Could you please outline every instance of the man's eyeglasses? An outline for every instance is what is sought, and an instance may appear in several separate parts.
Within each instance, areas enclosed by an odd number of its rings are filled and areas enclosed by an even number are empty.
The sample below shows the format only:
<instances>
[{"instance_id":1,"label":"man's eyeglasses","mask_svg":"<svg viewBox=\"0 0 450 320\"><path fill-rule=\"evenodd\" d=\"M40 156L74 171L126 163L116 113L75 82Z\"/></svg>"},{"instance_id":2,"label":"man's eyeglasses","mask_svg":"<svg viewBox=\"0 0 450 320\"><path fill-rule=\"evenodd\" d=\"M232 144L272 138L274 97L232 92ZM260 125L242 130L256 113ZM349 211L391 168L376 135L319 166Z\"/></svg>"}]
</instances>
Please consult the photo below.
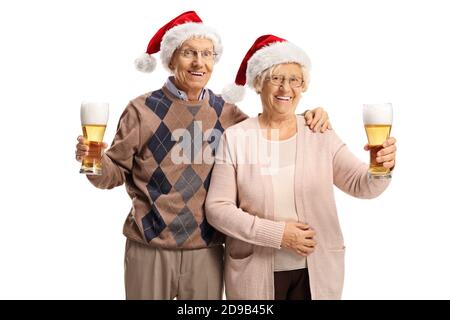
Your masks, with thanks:
<instances>
[{"instance_id":1,"label":"man's eyeglasses","mask_svg":"<svg viewBox=\"0 0 450 320\"><path fill-rule=\"evenodd\" d=\"M277 75L272 75L271 77L267 77L266 80L269 80L271 84L272 84L275 86L282 86L280 85L284 84L285 80L288 80L288 82L291 88L298 88L302 86L303 84L303 79L295 77L296 76L291 77L287 79L285 76Z\"/></svg>"},{"instance_id":2,"label":"man's eyeglasses","mask_svg":"<svg viewBox=\"0 0 450 320\"><path fill-rule=\"evenodd\" d=\"M200 55L203 59L208 60L213 60L217 55L214 51L210 50L203 50L185 49L181 49L183 50L179 50L179 52L183 58L190 59L198 58L199 56Z\"/></svg>"}]
</instances>

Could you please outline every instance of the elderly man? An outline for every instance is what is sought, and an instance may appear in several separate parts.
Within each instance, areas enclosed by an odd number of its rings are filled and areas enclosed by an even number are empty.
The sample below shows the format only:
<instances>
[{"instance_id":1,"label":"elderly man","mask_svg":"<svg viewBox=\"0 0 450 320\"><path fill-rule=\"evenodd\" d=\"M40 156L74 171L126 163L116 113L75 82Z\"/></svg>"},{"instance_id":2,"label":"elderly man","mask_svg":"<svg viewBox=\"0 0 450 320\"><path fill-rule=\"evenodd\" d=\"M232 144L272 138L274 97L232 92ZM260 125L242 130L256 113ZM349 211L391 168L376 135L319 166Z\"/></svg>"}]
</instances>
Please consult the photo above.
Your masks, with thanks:
<instances>
[{"instance_id":1,"label":"elderly man","mask_svg":"<svg viewBox=\"0 0 450 320\"><path fill-rule=\"evenodd\" d=\"M151 55L159 51L163 65L172 74L161 89L140 96L130 102L121 116L113 143L102 157L103 175L87 177L97 188L110 189L125 183L129 195L132 200L132 208L125 222L123 233L127 237L125 253L126 299L221 299L223 290L223 237L210 226L205 218L204 205L214 162L214 153L224 129L247 118L246 114L234 105L225 103L223 99L206 88L216 62L220 59L222 48L220 37L214 30L204 25L195 12L189 11L177 17L161 28L149 42L146 53L135 62L138 70L152 72L157 62ZM315 119L312 112L308 112L311 127L326 129L328 122L326 112L316 108ZM76 159L81 162L88 152L84 138L80 136L77 143Z\"/></svg>"}]
</instances>

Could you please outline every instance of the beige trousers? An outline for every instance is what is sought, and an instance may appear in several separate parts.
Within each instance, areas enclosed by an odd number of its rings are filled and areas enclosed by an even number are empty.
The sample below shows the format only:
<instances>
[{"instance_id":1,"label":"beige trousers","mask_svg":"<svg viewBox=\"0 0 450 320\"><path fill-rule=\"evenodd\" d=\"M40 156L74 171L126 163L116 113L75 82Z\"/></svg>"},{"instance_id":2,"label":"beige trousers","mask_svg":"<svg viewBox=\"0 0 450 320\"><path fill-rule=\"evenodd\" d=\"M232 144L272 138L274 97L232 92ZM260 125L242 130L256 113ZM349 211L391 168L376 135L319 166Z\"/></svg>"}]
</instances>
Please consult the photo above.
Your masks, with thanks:
<instances>
[{"instance_id":1,"label":"beige trousers","mask_svg":"<svg viewBox=\"0 0 450 320\"><path fill-rule=\"evenodd\" d=\"M150 247L131 240L127 239L125 254L125 277L126 299L131 300L141 299L150 300L170 300L176 298L180 300L221 300L223 293L223 246L216 246L209 248L186 250L170 250Z\"/></svg>"}]
</instances>

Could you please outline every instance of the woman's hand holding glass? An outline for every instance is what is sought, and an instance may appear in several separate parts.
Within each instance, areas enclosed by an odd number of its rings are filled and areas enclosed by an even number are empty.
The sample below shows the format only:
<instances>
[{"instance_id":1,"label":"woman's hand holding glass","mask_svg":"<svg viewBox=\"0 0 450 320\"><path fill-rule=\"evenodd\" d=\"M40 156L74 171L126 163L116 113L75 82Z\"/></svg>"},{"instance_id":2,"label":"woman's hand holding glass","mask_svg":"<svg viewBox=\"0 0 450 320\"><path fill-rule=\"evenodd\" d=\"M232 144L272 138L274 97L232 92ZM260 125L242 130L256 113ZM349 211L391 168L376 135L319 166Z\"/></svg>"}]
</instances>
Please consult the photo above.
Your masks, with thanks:
<instances>
[{"instance_id":1,"label":"woman's hand holding glass","mask_svg":"<svg viewBox=\"0 0 450 320\"><path fill-rule=\"evenodd\" d=\"M396 151L397 150L396 145L396 140L394 137L390 137L382 144L383 148L379 151L377 153L376 161L383 164L383 168L384 167L391 170L391 172L395 165ZM369 151L369 144L364 145L364 150Z\"/></svg>"}]
</instances>

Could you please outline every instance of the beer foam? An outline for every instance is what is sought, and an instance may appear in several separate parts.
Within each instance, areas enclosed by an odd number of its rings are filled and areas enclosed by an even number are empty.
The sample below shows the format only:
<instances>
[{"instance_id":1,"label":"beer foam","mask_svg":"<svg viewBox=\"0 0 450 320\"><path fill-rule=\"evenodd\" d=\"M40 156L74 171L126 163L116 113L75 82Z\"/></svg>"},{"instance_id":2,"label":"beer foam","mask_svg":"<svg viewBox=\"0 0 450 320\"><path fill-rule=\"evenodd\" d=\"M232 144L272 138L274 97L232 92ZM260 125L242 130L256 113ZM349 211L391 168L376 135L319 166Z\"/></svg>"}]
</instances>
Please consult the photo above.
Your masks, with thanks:
<instances>
[{"instance_id":1,"label":"beer foam","mask_svg":"<svg viewBox=\"0 0 450 320\"><path fill-rule=\"evenodd\" d=\"M86 102L81 103L80 115L82 124L106 125L108 120L109 112L109 103Z\"/></svg>"},{"instance_id":2,"label":"beer foam","mask_svg":"<svg viewBox=\"0 0 450 320\"><path fill-rule=\"evenodd\" d=\"M392 124L393 114L392 107L392 103L385 103L381 104L363 104L363 121L365 125L376 124Z\"/></svg>"}]
</instances>

